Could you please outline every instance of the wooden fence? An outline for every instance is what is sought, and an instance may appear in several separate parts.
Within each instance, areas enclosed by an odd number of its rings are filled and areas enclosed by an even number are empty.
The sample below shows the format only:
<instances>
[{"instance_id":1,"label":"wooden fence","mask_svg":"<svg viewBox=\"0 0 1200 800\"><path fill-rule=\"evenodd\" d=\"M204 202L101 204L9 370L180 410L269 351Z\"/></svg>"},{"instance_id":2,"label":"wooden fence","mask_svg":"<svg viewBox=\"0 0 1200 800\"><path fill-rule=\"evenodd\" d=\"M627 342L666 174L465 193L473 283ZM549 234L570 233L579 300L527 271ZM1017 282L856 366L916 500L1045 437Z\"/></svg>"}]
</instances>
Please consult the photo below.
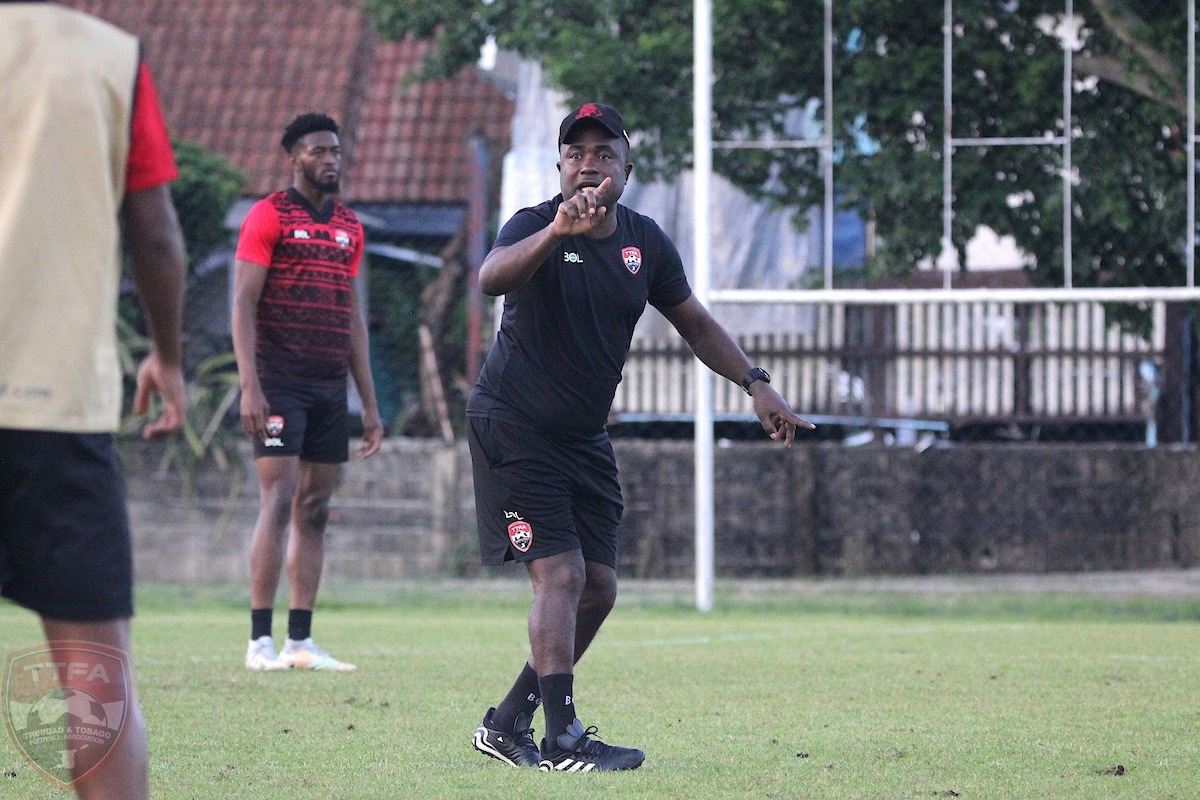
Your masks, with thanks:
<instances>
[{"instance_id":1,"label":"wooden fence","mask_svg":"<svg viewBox=\"0 0 1200 800\"><path fill-rule=\"evenodd\" d=\"M808 323L801 330L743 337L738 341L753 361L771 371L773 383L792 405L805 413L854 417L970 421L1043 421L1144 422L1153 417L1156 387L1161 381L1167 332L1167 302L1145 303L1147 336L1124 331L1110 319L1103 304L1091 302L948 302L889 305L816 304L808 307ZM684 341L676 337L659 340L635 339L614 404L614 419L687 417L694 410L693 358ZM750 415L750 399L734 384L717 380L713 408L718 415Z\"/></svg>"}]
</instances>

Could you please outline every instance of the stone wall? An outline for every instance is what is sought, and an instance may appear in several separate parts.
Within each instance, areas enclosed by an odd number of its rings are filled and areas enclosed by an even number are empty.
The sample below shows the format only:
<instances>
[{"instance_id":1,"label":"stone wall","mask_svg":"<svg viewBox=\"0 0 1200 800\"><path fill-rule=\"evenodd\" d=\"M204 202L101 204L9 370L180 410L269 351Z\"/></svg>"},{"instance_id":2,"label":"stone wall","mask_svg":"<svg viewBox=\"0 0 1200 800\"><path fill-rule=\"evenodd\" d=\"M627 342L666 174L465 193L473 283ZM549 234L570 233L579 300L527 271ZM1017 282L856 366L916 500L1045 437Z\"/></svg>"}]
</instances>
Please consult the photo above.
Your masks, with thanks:
<instances>
[{"instance_id":1,"label":"stone wall","mask_svg":"<svg viewBox=\"0 0 1200 800\"><path fill-rule=\"evenodd\" d=\"M352 459L343 469L334 495L327 530L325 577L379 579L421 575L472 574L479 571L467 447L450 447L423 440L388 439L379 453L363 463ZM140 443L123 443L120 449L125 467L138 580L151 581L216 582L248 580L248 547L258 508L258 487L250 450L241 448L229 470L207 469L185 480L178 470L162 470L161 448Z\"/></svg>"},{"instance_id":2,"label":"stone wall","mask_svg":"<svg viewBox=\"0 0 1200 800\"><path fill-rule=\"evenodd\" d=\"M802 445L788 449L766 443L730 443L715 449L716 567L720 577L1076 571L1200 566L1200 515L1193 497L1200 482L1200 451L1190 447L1148 449L1129 445L967 445L923 450ZM465 446L422 440L388 439L377 457L346 465L335 494L328 530L326 576L345 579L479 574L469 460ZM153 445L123 443L139 580L200 582L247 581L247 548L257 509L257 485L247 449L229 471L206 470L185 482L176 470L161 470L161 450ZM628 577L687 578L693 574L692 442L617 440L615 444L626 502L621 544L621 573Z\"/></svg>"}]
</instances>

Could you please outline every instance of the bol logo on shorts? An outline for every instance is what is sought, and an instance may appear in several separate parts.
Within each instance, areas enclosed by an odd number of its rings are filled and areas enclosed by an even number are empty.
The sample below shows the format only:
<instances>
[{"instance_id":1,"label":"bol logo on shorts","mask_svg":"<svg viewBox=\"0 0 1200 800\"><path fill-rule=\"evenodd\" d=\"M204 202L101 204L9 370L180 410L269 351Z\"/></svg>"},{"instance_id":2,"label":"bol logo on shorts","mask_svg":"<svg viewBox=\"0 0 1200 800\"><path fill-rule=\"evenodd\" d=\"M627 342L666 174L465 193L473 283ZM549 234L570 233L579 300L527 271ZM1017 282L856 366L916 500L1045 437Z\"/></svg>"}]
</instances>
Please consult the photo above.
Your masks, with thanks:
<instances>
[{"instance_id":1,"label":"bol logo on shorts","mask_svg":"<svg viewBox=\"0 0 1200 800\"><path fill-rule=\"evenodd\" d=\"M66 791L97 773L116 747L125 729L129 714L130 674L127 655L120 650L95 643L76 641L55 641L52 646L39 645L6 653L3 681L3 702L4 720L10 737L27 762L48 781Z\"/></svg>"},{"instance_id":2,"label":"bol logo on shorts","mask_svg":"<svg viewBox=\"0 0 1200 800\"><path fill-rule=\"evenodd\" d=\"M514 521L508 525L508 536L513 547L521 553L527 552L532 544L533 532L531 525L527 522L523 521Z\"/></svg>"},{"instance_id":3,"label":"bol logo on shorts","mask_svg":"<svg viewBox=\"0 0 1200 800\"><path fill-rule=\"evenodd\" d=\"M269 447L281 447L285 445L280 437L284 428L284 417L276 415L268 416L266 427L268 438L264 440L264 446Z\"/></svg>"}]
</instances>

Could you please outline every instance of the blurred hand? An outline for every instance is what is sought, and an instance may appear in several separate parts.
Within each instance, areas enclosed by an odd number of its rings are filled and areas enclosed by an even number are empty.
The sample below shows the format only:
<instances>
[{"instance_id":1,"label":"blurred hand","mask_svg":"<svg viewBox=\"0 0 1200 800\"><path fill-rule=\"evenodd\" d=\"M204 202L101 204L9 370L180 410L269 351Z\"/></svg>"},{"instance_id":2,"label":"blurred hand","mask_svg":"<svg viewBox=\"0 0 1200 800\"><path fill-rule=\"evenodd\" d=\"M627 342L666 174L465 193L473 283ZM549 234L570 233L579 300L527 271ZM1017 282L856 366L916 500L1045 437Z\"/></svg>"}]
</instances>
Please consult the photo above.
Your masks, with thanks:
<instances>
[{"instance_id":1,"label":"blurred hand","mask_svg":"<svg viewBox=\"0 0 1200 800\"><path fill-rule=\"evenodd\" d=\"M797 428L816 429L814 424L801 418L792 411L785 400L768 384L760 381L752 384L752 394L755 411L764 429L772 439L778 441L782 440L785 446L791 447Z\"/></svg>"},{"instance_id":2,"label":"blurred hand","mask_svg":"<svg viewBox=\"0 0 1200 800\"><path fill-rule=\"evenodd\" d=\"M165 364L154 349L141 363L138 367L133 407L134 413L140 415L149 413L152 395L157 394L162 398L163 406L161 415L147 424L142 431L143 438L150 439L182 430L187 409L187 394L181 366Z\"/></svg>"},{"instance_id":3,"label":"blurred hand","mask_svg":"<svg viewBox=\"0 0 1200 800\"><path fill-rule=\"evenodd\" d=\"M247 389L243 387L241 392L240 407L240 416L244 431L259 442L264 442L269 436L266 426L270 411L269 405L265 395L260 388Z\"/></svg>"},{"instance_id":4,"label":"blurred hand","mask_svg":"<svg viewBox=\"0 0 1200 800\"><path fill-rule=\"evenodd\" d=\"M597 187L581 189L569 198L565 198L559 206L552 224L555 232L562 236L567 236L587 233L599 227L605 220L607 209L603 204L604 199L612 184L612 178L606 177Z\"/></svg>"},{"instance_id":5,"label":"blurred hand","mask_svg":"<svg viewBox=\"0 0 1200 800\"><path fill-rule=\"evenodd\" d=\"M366 459L378 452L380 448L384 432L380 416L377 410L364 410L362 419L363 423L363 440L358 449L356 455L358 460Z\"/></svg>"}]
</instances>

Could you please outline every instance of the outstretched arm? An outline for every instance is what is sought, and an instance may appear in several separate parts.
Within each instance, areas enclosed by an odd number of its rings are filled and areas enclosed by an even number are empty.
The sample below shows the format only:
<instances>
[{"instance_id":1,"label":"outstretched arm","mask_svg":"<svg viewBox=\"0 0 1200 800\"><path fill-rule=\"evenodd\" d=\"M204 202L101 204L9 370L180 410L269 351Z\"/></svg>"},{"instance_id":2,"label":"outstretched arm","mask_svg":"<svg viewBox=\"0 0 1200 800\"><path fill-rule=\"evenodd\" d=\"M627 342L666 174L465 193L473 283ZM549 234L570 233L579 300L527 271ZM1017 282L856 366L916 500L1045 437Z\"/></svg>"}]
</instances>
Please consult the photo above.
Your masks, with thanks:
<instances>
[{"instance_id":1,"label":"outstretched arm","mask_svg":"<svg viewBox=\"0 0 1200 800\"><path fill-rule=\"evenodd\" d=\"M713 371L735 383L740 383L752 365L745 353L729 334L711 315L695 296L691 295L682 303L662 312L688 343L694 354ZM782 440L787 447L793 442L796 428L814 429L815 425L797 416L783 398L769 384L757 380L750 387L755 413L766 432L775 440Z\"/></svg>"},{"instance_id":2,"label":"outstretched arm","mask_svg":"<svg viewBox=\"0 0 1200 800\"><path fill-rule=\"evenodd\" d=\"M148 438L180 430L184 423L187 401L183 375L181 334L186 267L186 256L183 236L167 184L127 193L121 211L126 247L129 253L132 274L146 317L153 348L139 366L134 399L134 413L143 415L149 411L151 395L157 393L163 398L163 411L159 418L148 423L143 430L143 437Z\"/></svg>"}]
</instances>

